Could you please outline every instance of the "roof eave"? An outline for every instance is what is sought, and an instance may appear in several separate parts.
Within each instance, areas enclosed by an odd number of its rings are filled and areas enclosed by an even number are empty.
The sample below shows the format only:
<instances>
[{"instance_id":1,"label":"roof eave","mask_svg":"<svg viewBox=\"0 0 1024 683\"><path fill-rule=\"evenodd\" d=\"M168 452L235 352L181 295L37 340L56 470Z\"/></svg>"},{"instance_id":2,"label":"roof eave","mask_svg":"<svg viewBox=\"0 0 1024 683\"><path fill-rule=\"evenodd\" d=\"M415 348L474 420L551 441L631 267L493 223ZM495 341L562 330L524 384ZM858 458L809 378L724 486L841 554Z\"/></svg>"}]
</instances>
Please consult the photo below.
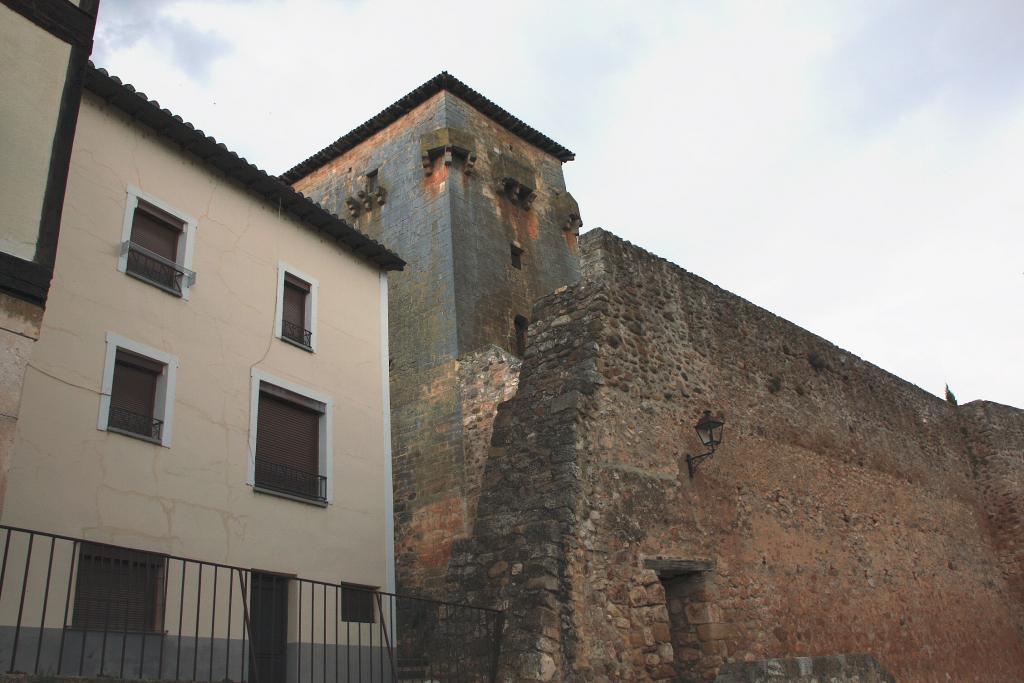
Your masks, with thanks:
<instances>
[{"instance_id":1,"label":"roof eave","mask_svg":"<svg viewBox=\"0 0 1024 683\"><path fill-rule=\"evenodd\" d=\"M318 234L327 234L351 250L354 254L386 271L402 270L406 264L396 253L374 240L293 188L287 183L267 173L189 123L114 76L89 61L85 81L85 88L133 119L243 186L249 192L276 206Z\"/></svg>"},{"instance_id":2,"label":"roof eave","mask_svg":"<svg viewBox=\"0 0 1024 683\"><path fill-rule=\"evenodd\" d=\"M432 78L393 103L373 117L282 174L279 178L290 184L299 180L360 144L397 121L412 110L440 92L447 91L466 101L472 107L524 141L546 152L562 162L572 161L575 157L574 153L530 126L447 72L445 71Z\"/></svg>"}]
</instances>

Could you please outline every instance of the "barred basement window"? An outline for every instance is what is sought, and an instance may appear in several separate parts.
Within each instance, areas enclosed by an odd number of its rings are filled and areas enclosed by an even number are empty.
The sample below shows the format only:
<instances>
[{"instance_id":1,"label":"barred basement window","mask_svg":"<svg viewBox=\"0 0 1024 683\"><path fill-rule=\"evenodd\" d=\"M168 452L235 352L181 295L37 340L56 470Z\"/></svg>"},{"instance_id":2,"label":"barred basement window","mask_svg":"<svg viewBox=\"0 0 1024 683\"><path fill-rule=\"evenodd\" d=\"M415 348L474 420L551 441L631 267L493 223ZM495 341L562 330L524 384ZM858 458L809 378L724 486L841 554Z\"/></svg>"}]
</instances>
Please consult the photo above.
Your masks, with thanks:
<instances>
[{"instance_id":1,"label":"barred basement window","mask_svg":"<svg viewBox=\"0 0 1024 683\"><path fill-rule=\"evenodd\" d=\"M154 417L157 386L160 378L164 371L164 364L120 348L116 352L110 400L110 406L107 426L109 430L123 432L159 442L161 438L163 421Z\"/></svg>"},{"instance_id":2,"label":"barred basement window","mask_svg":"<svg viewBox=\"0 0 1024 683\"><path fill-rule=\"evenodd\" d=\"M163 607L161 600L166 563L164 557L156 554L83 542L79 556L72 623L75 628L121 632L163 632Z\"/></svg>"},{"instance_id":3,"label":"barred basement window","mask_svg":"<svg viewBox=\"0 0 1024 683\"><path fill-rule=\"evenodd\" d=\"M375 624L375 612L374 603L375 589L369 587L352 585L342 584L341 611L341 621L345 622Z\"/></svg>"},{"instance_id":4,"label":"barred basement window","mask_svg":"<svg viewBox=\"0 0 1024 683\"><path fill-rule=\"evenodd\" d=\"M325 404L262 381L259 389L255 458L255 488L321 503L327 500L326 477L321 472L321 432L325 409Z\"/></svg>"}]
</instances>

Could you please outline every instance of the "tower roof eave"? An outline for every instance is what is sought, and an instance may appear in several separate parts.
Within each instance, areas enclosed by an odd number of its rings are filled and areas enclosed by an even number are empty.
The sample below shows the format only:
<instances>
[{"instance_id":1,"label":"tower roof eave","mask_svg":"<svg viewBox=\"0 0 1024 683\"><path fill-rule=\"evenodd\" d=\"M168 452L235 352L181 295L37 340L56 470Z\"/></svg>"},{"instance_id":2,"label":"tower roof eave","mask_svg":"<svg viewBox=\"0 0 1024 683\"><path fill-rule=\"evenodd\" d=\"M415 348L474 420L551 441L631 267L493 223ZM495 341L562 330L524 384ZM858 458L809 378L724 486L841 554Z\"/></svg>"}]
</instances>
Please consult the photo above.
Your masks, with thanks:
<instances>
[{"instance_id":1,"label":"tower roof eave","mask_svg":"<svg viewBox=\"0 0 1024 683\"><path fill-rule=\"evenodd\" d=\"M387 127L439 92L446 91L458 96L480 112L515 135L563 162L571 161L576 157L573 152L541 133L445 71L432 78L392 104L367 121L282 174L279 178L288 183L293 183L353 148Z\"/></svg>"}]
</instances>

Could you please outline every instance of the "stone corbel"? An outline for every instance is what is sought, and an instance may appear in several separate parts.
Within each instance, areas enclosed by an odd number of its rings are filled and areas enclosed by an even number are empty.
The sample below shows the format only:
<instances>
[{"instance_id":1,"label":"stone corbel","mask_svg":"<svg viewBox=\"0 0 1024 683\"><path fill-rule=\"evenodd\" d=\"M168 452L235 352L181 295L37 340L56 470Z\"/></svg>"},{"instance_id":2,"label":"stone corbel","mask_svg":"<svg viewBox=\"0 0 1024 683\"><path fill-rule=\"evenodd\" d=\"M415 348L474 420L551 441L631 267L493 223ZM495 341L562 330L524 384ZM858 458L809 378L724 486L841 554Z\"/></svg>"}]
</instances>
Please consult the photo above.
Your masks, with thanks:
<instances>
[{"instance_id":1,"label":"stone corbel","mask_svg":"<svg viewBox=\"0 0 1024 683\"><path fill-rule=\"evenodd\" d=\"M381 206L385 204L386 200L386 191L381 185L376 189L368 192L363 190L357 191L357 200L350 197L345 201L349 206L350 212L354 217L358 215L360 205L367 211L371 211L374 205ZM353 208L352 203L356 205L353 213Z\"/></svg>"},{"instance_id":2,"label":"stone corbel","mask_svg":"<svg viewBox=\"0 0 1024 683\"><path fill-rule=\"evenodd\" d=\"M499 192L503 194L513 202L521 206L526 209L530 209L536 197L536 191L514 178L508 177L503 177L498 185Z\"/></svg>"},{"instance_id":3,"label":"stone corbel","mask_svg":"<svg viewBox=\"0 0 1024 683\"><path fill-rule=\"evenodd\" d=\"M558 195L553 202L557 218L562 224L562 231L569 232L578 235L579 231L583 224L579 207L577 203L570 193L566 192Z\"/></svg>"},{"instance_id":4,"label":"stone corbel","mask_svg":"<svg viewBox=\"0 0 1024 683\"><path fill-rule=\"evenodd\" d=\"M351 196L345 198L345 203L348 209L351 218L356 218L360 213L362 205L360 201Z\"/></svg>"},{"instance_id":5,"label":"stone corbel","mask_svg":"<svg viewBox=\"0 0 1024 683\"><path fill-rule=\"evenodd\" d=\"M450 167L457 159L463 161L463 173L470 176L473 172L477 157L476 154L463 148L451 145L447 145L442 147L423 151L421 155L421 161L426 176L431 175L435 158L442 157L445 166Z\"/></svg>"},{"instance_id":6,"label":"stone corbel","mask_svg":"<svg viewBox=\"0 0 1024 683\"><path fill-rule=\"evenodd\" d=\"M510 154L504 154L491 162L493 177L498 178L498 192L520 207L529 210L537 196L535 189L537 179L537 175L533 168L522 160Z\"/></svg>"},{"instance_id":7,"label":"stone corbel","mask_svg":"<svg viewBox=\"0 0 1024 683\"><path fill-rule=\"evenodd\" d=\"M565 224L562 229L567 232L571 232L578 235L580 229L583 225L581 218L578 214L569 214Z\"/></svg>"}]
</instances>

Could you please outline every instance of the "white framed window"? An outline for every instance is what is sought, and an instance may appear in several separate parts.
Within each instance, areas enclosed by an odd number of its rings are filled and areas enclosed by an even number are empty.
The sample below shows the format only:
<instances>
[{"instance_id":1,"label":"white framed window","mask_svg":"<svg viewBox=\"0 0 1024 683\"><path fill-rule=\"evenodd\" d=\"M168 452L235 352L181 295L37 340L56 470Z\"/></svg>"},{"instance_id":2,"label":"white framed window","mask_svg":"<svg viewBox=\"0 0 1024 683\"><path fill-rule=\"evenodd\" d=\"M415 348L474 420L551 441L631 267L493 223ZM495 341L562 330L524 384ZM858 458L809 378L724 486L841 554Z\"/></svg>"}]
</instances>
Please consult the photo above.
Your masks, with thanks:
<instances>
[{"instance_id":1,"label":"white framed window","mask_svg":"<svg viewBox=\"0 0 1024 683\"><path fill-rule=\"evenodd\" d=\"M98 430L116 432L169 447L171 443L176 377L179 361L172 355L109 332L106 335L106 350L98 422Z\"/></svg>"},{"instance_id":2,"label":"white framed window","mask_svg":"<svg viewBox=\"0 0 1024 683\"><path fill-rule=\"evenodd\" d=\"M195 284L195 273L191 270L197 224L195 219L154 196L143 192L138 187L128 186L122 233L118 270L188 301L191 287Z\"/></svg>"},{"instance_id":3,"label":"white framed window","mask_svg":"<svg viewBox=\"0 0 1024 683\"><path fill-rule=\"evenodd\" d=\"M315 352L317 340L317 306L319 285L316 279L303 273L283 262L278 263L277 299L276 303L275 336L287 342L311 352Z\"/></svg>"},{"instance_id":4,"label":"white framed window","mask_svg":"<svg viewBox=\"0 0 1024 683\"><path fill-rule=\"evenodd\" d=\"M333 401L330 397L256 369L252 371L250 417L248 483L256 491L325 506L333 500L332 420Z\"/></svg>"}]
</instances>

